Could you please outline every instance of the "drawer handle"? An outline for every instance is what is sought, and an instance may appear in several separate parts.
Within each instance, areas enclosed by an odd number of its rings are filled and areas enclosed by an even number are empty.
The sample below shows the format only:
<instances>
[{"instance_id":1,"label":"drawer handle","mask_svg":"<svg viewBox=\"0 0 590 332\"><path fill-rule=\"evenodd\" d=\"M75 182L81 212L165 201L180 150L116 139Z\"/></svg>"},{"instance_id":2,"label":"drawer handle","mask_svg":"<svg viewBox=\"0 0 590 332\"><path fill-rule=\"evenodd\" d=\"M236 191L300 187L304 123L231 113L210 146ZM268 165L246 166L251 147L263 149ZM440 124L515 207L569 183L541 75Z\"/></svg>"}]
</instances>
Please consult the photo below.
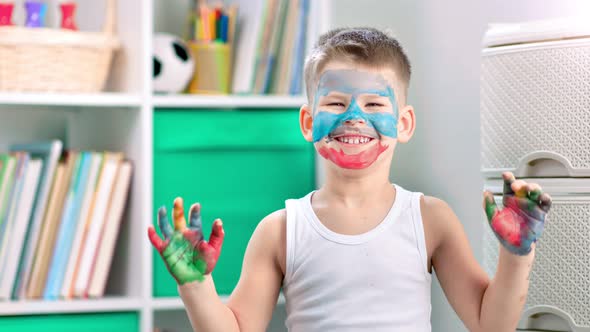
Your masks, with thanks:
<instances>
[{"instance_id":1,"label":"drawer handle","mask_svg":"<svg viewBox=\"0 0 590 332\"><path fill-rule=\"evenodd\" d=\"M548 151L537 151L525 155L519 160L518 165L514 172L515 176L520 177L570 177L576 175L576 171L565 157L557 153Z\"/></svg>"},{"instance_id":2,"label":"drawer handle","mask_svg":"<svg viewBox=\"0 0 590 332\"><path fill-rule=\"evenodd\" d=\"M544 305L536 305L524 311L524 312L518 326L518 329L545 330L556 331L579 332L590 332L590 327L585 327L576 325L572 317L564 311L554 306Z\"/></svg>"}]
</instances>

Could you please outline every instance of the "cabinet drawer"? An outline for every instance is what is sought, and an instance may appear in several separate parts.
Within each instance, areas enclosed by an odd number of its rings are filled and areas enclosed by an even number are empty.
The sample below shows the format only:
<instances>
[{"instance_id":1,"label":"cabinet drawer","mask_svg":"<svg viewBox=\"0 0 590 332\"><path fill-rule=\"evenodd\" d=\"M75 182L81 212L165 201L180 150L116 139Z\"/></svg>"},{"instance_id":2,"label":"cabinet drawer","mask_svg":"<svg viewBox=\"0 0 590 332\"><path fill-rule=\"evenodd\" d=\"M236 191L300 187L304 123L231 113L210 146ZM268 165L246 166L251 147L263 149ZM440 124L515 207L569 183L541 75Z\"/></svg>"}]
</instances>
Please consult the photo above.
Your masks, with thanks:
<instances>
[{"instance_id":1,"label":"cabinet drawer","mask_svg":"<svg viewBox=\"0 0 590 332\"><path fill-rule=\"evenodd\" d=\"M529 291L520 328L541 329L554 331L590 331L590 256L587 251L590 246L590 179L583 180L565 179L524 179L541 184L546 192L552 195L553 201L551 209L547 217L544 231L536 246L535 260L530 277ZM484 242L484 268L489 275L493 276L497 268L499 243L485 219ZM502 200L500 181L488 182L486 188L498 194L495 198L499 208Z\"/></svg>"},{"instance_id":2,"label":"cabinet drawer","mask_svg":"<svg viewBox=\"0 0 590 332\"><path fill-rule=\"evenodd\" d=\"M105 331L112 332L128 332L139 331L139 323L138 314L134 312L119 312L117 313L70 314L43 315L25 316L10 316L0 317L0 331L39 332L37 331L52 332L76 332L80 331L91 332L101 332Z\"/></svg>"},{"instance_id":3,"label":"cabinet drawer","mask_svg":"<svg viewBox=\"0 0 590 332\"><path fill-rule=\"evenodd\" d=\"M213 219L219 218L223 219L226 236L220 258L213 273L218 294L230 294L239 278L244 251L252 233L259 221L268 214L284 207L284 199L302 197L315 187L314 146L303 139L299 129L297 110L266 112L239 111L157 112L154 117L154 218L159 207L165 204L169 212L175 197L183 197L187 213L192 202L201 202L204 234L208 239ZM176 285L158 254L154 250L154 296L177 296Z\"/></svg>"},{"instance_id":4,"label":"cabinet drawer","mask_svg":"<svg viewBox=\"0 0 590 332\"><path fill-rule=\"evenodd\" d=\"M481 85L481 167L486 177L499 177L501 170L511 170L518 176L533 176L537 173L544 177L579 177L590 176L590 84L590 70L590 38L581 38L576 40L518 45L483 49L482 58ZM538 164L534 160L554 159L562 167L554 167L556 163Z\"/></svg>"}]
</instances>

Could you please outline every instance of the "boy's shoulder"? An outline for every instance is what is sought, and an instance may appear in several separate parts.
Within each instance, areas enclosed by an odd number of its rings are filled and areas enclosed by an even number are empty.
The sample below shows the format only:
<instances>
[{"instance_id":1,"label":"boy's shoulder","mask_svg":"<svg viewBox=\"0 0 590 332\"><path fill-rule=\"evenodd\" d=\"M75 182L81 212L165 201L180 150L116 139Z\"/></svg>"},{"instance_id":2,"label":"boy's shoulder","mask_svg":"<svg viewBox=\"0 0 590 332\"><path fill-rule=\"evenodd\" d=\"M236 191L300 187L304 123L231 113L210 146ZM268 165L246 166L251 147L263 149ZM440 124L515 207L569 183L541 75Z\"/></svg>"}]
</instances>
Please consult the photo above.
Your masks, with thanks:
<instances>
[{"instance_id":1,"label":"boy's shoulder","mask_svg":"<svg viewBox=\"0 0 590 332\"><path fill-rule=\"evenodd\" d=\"M252 237L252 242L255 242L254 246L263 246L265 251L273 256L284 274L285 268L286 244L286 209L281 209L271 213L262 219L257 226Z\"/></svg>"},{"instance_id":2,"label":"boy's shoulder","mask_svg":"<svg viewBox=\"0 0 590 332\"><path fill-rule=\"evenodd\" d=\"M434 250L453 233L457 231L457 227L461 227L455 214L452 209L444 200L431 196L423 195L420 200L420 209L425 233L427 241L430 243L430 247Z\"/></svg>"},{"instance_id":3,"label":"boy's shoulder","mask_svg":"<svg viewBox=\"0 0 590 332\"><path fill-rule=\"evenodd\" d=\"M286 234L286 209L280 209L269 214L262 219L259 223L256 228L255 233L260 233L261 237L273 241L280 241L283 237L283 233Z\"/></svg>"},{"instance_id":4,"label":"boy's shoulder","mask_svg":"<svg viewBox=\"0 0 590 332\"><path fill-rule=\"evenodd\" d=\"M448 204L443 200L433 196L422 195L420 199L420 208L423 216L425 215L429 217L434 217L439 216L439 217L452 212L452 210Z\"/></svg>"}]
</instances>

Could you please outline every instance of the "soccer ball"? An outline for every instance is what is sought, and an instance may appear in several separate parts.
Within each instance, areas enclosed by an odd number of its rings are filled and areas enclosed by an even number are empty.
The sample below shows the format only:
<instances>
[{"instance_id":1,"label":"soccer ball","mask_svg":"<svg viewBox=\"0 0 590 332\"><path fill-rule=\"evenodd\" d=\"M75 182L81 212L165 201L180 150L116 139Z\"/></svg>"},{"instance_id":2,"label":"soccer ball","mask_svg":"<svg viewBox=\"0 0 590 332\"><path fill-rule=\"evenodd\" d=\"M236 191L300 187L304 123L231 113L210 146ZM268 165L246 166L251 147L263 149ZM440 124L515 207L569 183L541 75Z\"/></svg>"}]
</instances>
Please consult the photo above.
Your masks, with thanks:
<instances>
[{"instance_id":1,"label":"soccer ball","mask_svg":"<svg viewBox=\"0 0 590 332\"><path fill-rule=\"evenodd\" d=\"M153 91L163 93L175 93L183 91L193 76L194 66L194 61L186 44L179 38L170 34L159 33L154 35L153 44Z\"/></svg>"}]
</instances>

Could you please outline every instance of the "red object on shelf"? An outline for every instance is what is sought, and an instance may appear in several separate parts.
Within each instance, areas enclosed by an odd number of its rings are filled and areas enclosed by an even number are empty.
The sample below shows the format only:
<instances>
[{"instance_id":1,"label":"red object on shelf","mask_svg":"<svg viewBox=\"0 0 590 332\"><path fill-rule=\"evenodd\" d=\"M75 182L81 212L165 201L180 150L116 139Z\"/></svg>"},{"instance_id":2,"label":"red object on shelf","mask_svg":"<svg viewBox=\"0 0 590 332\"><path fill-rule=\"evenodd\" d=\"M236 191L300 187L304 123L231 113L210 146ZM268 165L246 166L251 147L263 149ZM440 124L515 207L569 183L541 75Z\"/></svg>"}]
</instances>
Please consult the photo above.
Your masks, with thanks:
<instances>
[{"instance_id":1,"label":"red object on shelf","mask_svg":"<svg viewBox=\"0 0 590 332\"><path fill-rule=\"evenodd\" d=\"M10 3L0 3L0 26L9 26L13 25L12 21L11 21L14 4Z\"/></svg>"},{"instance_id":2,"label":"red object on shelf","mask_svg":"<svg viewBox=\"0 0 590 332\"><path fill-rule=\"evenodd\" d=\"M75 19L74 15L75 15L76 4L74 3L64 3L60 4L61 14L62 12L61 28L63 29L78 30L77 25L76 27Z\"/></svg>"}]
</instances>

